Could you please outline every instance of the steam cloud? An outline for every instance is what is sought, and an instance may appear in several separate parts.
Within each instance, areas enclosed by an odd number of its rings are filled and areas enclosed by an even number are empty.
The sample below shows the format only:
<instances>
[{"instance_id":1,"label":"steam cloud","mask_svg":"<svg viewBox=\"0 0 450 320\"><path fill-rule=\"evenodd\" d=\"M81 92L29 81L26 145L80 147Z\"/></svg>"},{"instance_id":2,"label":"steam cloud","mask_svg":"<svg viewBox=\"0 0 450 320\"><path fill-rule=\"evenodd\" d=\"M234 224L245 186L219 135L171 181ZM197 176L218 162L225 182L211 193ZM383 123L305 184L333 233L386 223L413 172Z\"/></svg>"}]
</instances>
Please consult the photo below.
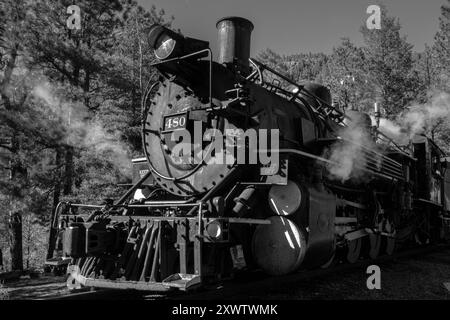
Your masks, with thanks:
<instances>
[{"instance_id":1,"label":"steam cloud","mask_svg":"<svg viewBox=\"0 0 450 320\"><path fill-rule=\"evenodd\" d=\"M334 143L328 151L329 155L328 159L334 164L327 164L327 168L330 175L330 178L344 182L352 178L362 179L364 176L365 171L361 169L365 167L366 161L362 146L370 147L374 147L374 144L369 135L369 133L357 124L352 123L347 127L343 128L339 133L339 136L346 141L338 141ZM353 143L345 142L347 141L351 141Z\"/></svg>"},{"instance_id":2,"label":"steam cloud","mask_svg":"<svg viewBox=\"0 0 450 320\"><path fill-rule=\"evenodd\" d=\"M391 138L397 143L403 145L408 144L410 139L415 135L426 131L438 124L443 122L450 121L450 94L445 92L437 92L432 95L428 103L420 105L419 103L411 106L398 117L395 122L385 119L381 119L379 130Z\"/></svg>"},{"instance_id":3,"label":"steam cloud","mask_svg":"<svg viewBox=\"0 0 450 320\"><path fill-rule=\"evenodd\" d=\"M450 94L443 92L433 94L427 104L416 104L409 107L393 121L384 118L380 119L379 131L383 133L400 145L407 145L415 135L424 132L437 124L445 122L450 123ZM365 171L360 169L365 166L367 161L361 146L372 148L376 148L376 146L366 129L362 128L358 123L352 123L347 127L343 128L339 134L341 138L352 141L354 143L337 142L327 151L328 159L334 163L327 166L331 178L342 181L343 182L352 178L360 179L364 178ZM381 159L371 159L378 163ZM374 123L373 116L371 121Z\"/></svg>"},{"instance_id":4,"label":"steam cloud","mask_svg":"<svg viewBox=\"0 0 450 320\"><path fill-rule=\"evenodd\" d=\"M84 148L90 152L99 153L107 153L111 158L111 162L120 173L128 177L131 165L129 156L130 152L126 145L120 141L117 133L112 133L108 132L100 121L89 117L89 112L83 104L64 100L57 96L49 83L37 84L32 91L34 97L41 99L45 102L45 107L50 108L47 113L56 119L48 119L63 121L63 126L65 129L63 133L63 142L76 148Z\"/></svg>"}]
</instances>

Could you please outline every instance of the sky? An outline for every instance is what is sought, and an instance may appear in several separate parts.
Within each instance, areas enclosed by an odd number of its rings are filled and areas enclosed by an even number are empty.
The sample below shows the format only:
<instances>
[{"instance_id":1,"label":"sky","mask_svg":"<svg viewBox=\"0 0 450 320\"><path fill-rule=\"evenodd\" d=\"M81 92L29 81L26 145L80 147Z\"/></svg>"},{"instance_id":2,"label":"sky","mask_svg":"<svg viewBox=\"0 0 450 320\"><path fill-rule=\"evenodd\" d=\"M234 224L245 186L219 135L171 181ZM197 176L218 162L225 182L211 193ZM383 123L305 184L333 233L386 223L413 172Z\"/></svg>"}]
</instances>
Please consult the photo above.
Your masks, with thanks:
<instances>
[{"instance_id":1,"label":"sky","mask_svg":"<svg viewBox=\"0 0 450 320\"><path fill-rule=\"evenodd\" d=\"M139 4L146 8L150 8L153 3L157 9L164 9L167 16L175 16L173 27L182 31L185 36L196 38L209 41L211 49L216 53L217 33L215 26L219 19L226 16L240 16L248 19L253 22L255 28L252 34L251 56L255 57L262 50L269 48L278 53L285 54L316 52L330 53L333 47L338 46L342 37L347 37L357 45L363 45L363 39L359 29L366 21L369 16L366 12L368 5L377 4L376 0L244 0L138 0ZM402 33L406 35L409 42L413 44L416 51L422 51L426 43L431 45L435 33L438 28L438 20L441 5L446 4L448 0L384 0L385 4L391 16L398 17L402 26Z\"/></svg>"}]
</instances>

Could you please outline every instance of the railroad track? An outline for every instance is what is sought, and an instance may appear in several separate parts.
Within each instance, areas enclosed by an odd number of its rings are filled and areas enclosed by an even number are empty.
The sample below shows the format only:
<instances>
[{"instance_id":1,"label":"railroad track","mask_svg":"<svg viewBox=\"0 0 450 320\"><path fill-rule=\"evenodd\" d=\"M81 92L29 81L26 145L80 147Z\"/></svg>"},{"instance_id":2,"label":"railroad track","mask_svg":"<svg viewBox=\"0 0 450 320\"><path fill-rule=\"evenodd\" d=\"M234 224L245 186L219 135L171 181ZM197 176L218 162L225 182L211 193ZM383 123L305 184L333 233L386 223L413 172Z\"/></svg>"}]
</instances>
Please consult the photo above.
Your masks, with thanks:
<instances>
[{"instance_id":1,"label":"railroad track","mask_svg":"<svg viewBox=\"0 0 450 320\"><path fill-rule=\"evenodd\" d=\"M303 270L296 273L283 276L273 277L268 277L260 273L254 273L218 284L206 286L201 289L187 293L183 292L172 292L169 294L152 294L130 290L116 290L110 289L80 292L44 299L42 300L152 300L209 300L228 299L248 293L257 292L263 292L269 289L279 288L309 279L319 278L338 273L348 272L348 271L365 268L370 265L376 264L376 265L419 256L425 256L434 252L448 250L450 253L450 245L446 244L440 244L417 247L401 251L392 255L385 255L373 260L369 259L361 260L352 264L344 263L325 269Z\"/></svg>"}]
</instances>

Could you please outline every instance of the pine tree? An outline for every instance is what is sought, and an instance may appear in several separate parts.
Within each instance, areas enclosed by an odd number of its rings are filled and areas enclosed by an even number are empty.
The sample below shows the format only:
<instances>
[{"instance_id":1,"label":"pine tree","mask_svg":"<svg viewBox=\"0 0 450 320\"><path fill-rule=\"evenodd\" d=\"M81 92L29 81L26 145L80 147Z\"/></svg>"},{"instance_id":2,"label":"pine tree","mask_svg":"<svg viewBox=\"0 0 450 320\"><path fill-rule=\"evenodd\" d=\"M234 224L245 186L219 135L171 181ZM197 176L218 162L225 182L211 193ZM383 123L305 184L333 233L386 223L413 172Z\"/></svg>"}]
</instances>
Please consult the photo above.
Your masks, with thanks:
<instances>
[{"instance_id":1,"label":"pine tree","mask_svg":"<svg viewBox=\"0 0 450 320\"><path fill-rule=\"evenodd\" d=\"M412 68L412 45L407 42L406 37L400 34L401 26L397 18L388 15L388 12L385 6L381 5L381 29L368 29L364 24L361 28L365 43L364 51L368 69L369 81L375 85L377 90L375 99L379 100L386 113L387 117L393 118L401 111L415 98L414 83L411 72Z\"/></svg>"},{"instance_id":2,"label":"pine tree","mask_svg":"<svg viewBox=\"0 0 450 320\"><path fill-rule=\"evenodd\" d=\"M327 62L327 67L322 73L323 83L327 85L331 90L334 102L344 108L364 111L368 111L373 105L373 88L367 75L366 60L363 49L356 47L349 39L344 38L339 46L334 48Z\"/></svg>"},{"instance_id":3,"label":"pine tree","mask_svg":"<svg viewBox=\"0 0 450 320\"><path fill-rule=\"evenodd\" d=\"M433 52L433 49L427 45L425 45L425 49L423 52L414 54L413 57L414 64L413 65L413 73L415 74L417 81L417 88L416 101L420 103L425 103L428 99L429 93L435 89L437 84L438 75L437 70L437 60Z\"/></svg>"},{"instance_id":4,"label":"pine tree","mask_svg":"<svg viewBox=\"0 0 450 320\"><path fill-rule=\"evenodd\" d=\"M5 170L0 178L0 201L6 204L8 216L8 240L10 248L11 262L11 268L14 270L23 270L22 245L22 220L24 191L28 184L27 173L24 163L24 159L20 151L20 137L22 133L17 126L9 126L4 124L14 123L11 121L0 121L0 134L2 134L2 139L9 139L10 143L3 143L0 148L7 151L6 162L3 156L3 166L9 172L8 176L4 176ZM3 61L0 79L0 120L10 120L3 117L4 115L23 108L25 99L14 73L19 63L19 55L21 51L20 39L20 35L23 30L21 22L25 15L24 5L23 1L5 1L0 9L1 33L2 36L0 46L1 56ZM7 162L7 167L4 166Z\"/></svg>"},{"instance_id":5,"label":"pine tree","mask_svg":"<svg viewBox=\"0 0 450 320\"><path fill-rule=\"evenodd\" d=\"M450 92L450 0L448 0L446 5L441 6L441 15L439 18L439 29L435 36L435 41L433 47L433 52L436 60L437 78L438 76L437 83L438 88L447 92Z\"/></svg>"},{"instance_id":6,"label":"pine tree","mask_svg":"<svg viewBox=\"0 0 450 320\"><path fill-rule=\"evenodd\" d=\"M135 1L122 0L112 1L76 1L81 8L82 30L69 30L66 25L66 9L73 1L19 1L7 0L7 5L1 9L8 21L0 18L0 26L8 26L1 35L4 40L0 47L2 66L0 77L0 135L4 131L16 138L17 142L14 152L15 177L13 183L6 177L0 177L0 203L26 218L26 231L34 222L48 226L50 215L60 200L101 201L103 197L113 197L122 191L116 184L129 177L131 154L135 154L141 146L139 128L141 122L140 99L146 84L156 81L155 70L149 66L153 56L145 40L149 26L156 21L170 26L170 20L166 22L163 11L157 12L154 6L149 12L140 8ZM10 247L14 249L14 256L22 257L20 240L23 236L11 237ZM30 244L38 234L27 232L24 241L26 248L34 248ZM11 10L17 9L21 15L25 7L27 14L15 20ZM54 242L50 241L48 256L53 253Z\"/></svg>"}]
</instances>

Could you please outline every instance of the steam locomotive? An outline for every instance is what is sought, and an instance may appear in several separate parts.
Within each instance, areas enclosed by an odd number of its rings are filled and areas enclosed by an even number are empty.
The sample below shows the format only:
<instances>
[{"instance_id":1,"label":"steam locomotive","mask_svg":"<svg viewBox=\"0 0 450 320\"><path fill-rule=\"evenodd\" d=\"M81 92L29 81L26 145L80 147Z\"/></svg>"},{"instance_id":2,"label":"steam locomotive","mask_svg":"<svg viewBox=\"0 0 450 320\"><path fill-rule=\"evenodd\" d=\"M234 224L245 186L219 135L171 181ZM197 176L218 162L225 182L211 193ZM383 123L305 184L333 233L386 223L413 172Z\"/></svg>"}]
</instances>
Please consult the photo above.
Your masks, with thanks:
<instances>
[{"instance_id":1,"label":"steam locomotive","mask_svg":"<svg viewBox=\"0 0 450 320\"><path fill-rule=\"evenodd\" d=\"M145 158L133 160L134 171L133 185L119 200L96 205L61 202L53 226L59 233L65 258L70 259L67 285L73 289L82 286L156 291L187 290L233 277L240 272L262 271L271 275L283 275L305 269L329 267L339 260L353 263L362 258L374 259L381 254L393 254L396 248L413 243L423 244L449 238L450 176L445 155L434 142L423 135L414 135L408 145L400 146L379 131L366 114L355 111L345 113L332 105L330 91L324 86L314 83L296 83L268 66L250 58L250 40L253 24L241 17L226 17L217 22L219 51L218 61L213 61L208 42L186 37L160 25L152 26L147 37L158 61L153 65L160 72L160 81L147 89L143 101L143 146ZM329 153L336 149L348 148L360 154L348 178L340 179L330 173L330 168L343 165ZM369 142L363 144L341 132L352 127L359 127ZM193 142L187 138L196 134L202 138ZM249 161L255 154L260 161ZM232 133L223 139L223 132Z\"/></svg>"}]
</instances>

